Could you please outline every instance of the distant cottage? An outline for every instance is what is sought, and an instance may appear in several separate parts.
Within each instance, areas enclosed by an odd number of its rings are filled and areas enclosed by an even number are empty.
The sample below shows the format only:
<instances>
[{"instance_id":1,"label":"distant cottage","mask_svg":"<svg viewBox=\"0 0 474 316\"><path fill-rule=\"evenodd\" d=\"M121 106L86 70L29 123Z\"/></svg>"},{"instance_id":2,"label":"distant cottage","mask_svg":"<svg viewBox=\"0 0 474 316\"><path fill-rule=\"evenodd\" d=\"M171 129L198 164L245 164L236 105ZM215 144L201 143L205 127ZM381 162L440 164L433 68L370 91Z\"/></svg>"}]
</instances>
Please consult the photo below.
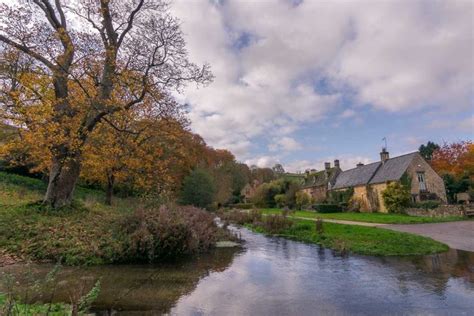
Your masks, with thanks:
<instances>
[{"instance_id":1,"label":"distant cottage","mask_svg":"<svg viewBox=\"0 0 474 316\"><path fill-rule=\"evenodd\" d=\"M308 176L305 185L302 190L308 193L317 201L323 201L330 190L337 191L342 191L350 189L354 190L353 197L359 201L361 211L370 212L378 211L383 212L388 212L383 202L382 193L390 182L398 182L409 183L413 201L417 201L437 199L447 203L446 191L443 180L431 167L420 154L416 152L392 158L389 158L389 154L384 147L380 154L381 160L377 162L365 165L359 163L356 168L343 171L339 168L339 161L335 160L335 168L330 168L329 162L325 164L325 170Z\"/></svg>"},{"instance_id":2,"label":"distant cottage","mask_svg":"<svg viewBox=\"0 0 474 316\"><path fill-rule=\"evenodd\" d=\"M334 166L332 169L329 162L325 162L325 169L321 171L317 172L315 170L307 171L306 173L305 182L303 185L302 191L308 194L313 198L315 202L321 202L327 199L328 192L335 184L338 176L341 172L339 160L334 160Z\"/></svg>"}]
</instances>

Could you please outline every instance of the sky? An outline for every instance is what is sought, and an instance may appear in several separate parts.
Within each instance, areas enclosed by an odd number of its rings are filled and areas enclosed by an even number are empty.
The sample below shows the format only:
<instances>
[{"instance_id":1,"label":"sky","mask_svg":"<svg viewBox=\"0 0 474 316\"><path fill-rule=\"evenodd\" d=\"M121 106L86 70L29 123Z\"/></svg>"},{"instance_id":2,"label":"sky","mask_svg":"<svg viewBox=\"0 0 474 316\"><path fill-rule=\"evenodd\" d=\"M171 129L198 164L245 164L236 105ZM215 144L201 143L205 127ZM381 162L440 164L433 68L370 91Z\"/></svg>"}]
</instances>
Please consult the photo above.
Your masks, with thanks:
<instances>
[{"instance_id":1,"label":"sky","mask_svg":"<svg viewBox=\"0 0 474 316\"><path fill-rule=\"evenodd\" d=\"M193 130L203 136L207 143L217 148L230 149L239 161L265 168L281 162L287 171L298 172L309 168L322 169L324 161L341 160L342 169L354 168L358 161L365 163L378 160L385 136L391 157L413 151L429 140L439 143L473 139L474 129L474 1L462 0L438 1L434 0L334 1L304 0L173 0L171 13L180 19L192 62L210 64L215 77L213 83L205 87L188 86L177 98L187 104Z\"/></svg>"}]
</instances>

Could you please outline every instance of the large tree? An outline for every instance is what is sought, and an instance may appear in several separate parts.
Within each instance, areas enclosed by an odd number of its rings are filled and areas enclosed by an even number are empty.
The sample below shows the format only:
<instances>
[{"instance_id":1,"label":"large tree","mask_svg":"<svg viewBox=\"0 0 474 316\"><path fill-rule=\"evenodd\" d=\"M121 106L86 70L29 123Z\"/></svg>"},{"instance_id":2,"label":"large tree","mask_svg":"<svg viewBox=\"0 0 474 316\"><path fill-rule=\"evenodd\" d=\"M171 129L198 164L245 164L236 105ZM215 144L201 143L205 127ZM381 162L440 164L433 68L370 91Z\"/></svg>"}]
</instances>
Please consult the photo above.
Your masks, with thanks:
<instances>
[{"instance_id":1,"label":"large tree","mask_svg":"<svg viewBox=\"0 0 474 316\"><path fill-rule=\"evenodd\" d=\"M83 150L91 134L99 124L113 114L138 108L148 99L157 100L161 96L151 91L167 92L172 89L178 89L187 82L207 83L211 78L208 66L199 67L188 60L184 39L177 20L170 15L168 3L158 0L81 0L68 2L57 0L42 0L20 1L12 4L0 6L0 90L2 94L0 100L0 114L4 120L18 126L40 126L47 131L48 149L51 160L49 167L49 182L44 202L56 208L70 204L76 182L80 173Z\"/></svg>"}]
</instances>

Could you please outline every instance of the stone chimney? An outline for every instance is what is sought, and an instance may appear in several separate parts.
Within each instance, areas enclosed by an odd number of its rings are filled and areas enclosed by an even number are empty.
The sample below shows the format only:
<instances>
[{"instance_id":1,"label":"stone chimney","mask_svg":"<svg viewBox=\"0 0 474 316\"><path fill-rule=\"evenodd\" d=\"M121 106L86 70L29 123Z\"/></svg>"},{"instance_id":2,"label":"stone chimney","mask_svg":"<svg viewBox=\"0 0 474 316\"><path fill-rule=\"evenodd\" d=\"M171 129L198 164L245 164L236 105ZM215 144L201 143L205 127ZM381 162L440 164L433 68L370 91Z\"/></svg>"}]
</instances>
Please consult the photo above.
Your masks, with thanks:
<instances>
[{"instance_id":1,"label":"stone chimney","mask_svg":"<svg viewBox=\"0 0 474 316\"><path fill-rule=\"evenodd\" d=\"M334 167L336 168L340 168L340 163L338 159L337 159L335 160L334 161Z\"/></svg>"},{"instance_id":2,"label":"stone chimney","mask_svg":"<svg viewBox=\"0 0 474 316\"><path fill-rule=\"evenodd\" d=\"M389 152L385 149L387 148L382 148L382 151L380 152L381 162L383 163L389 159Z\"/></svg>"},{"instance_id":3,"label":"stone chimney","mask_svg":"<svg viewBox=\"0 0 474 316\"><path fill-rule=\"evenodd\" d=\"M325 170L329 170L331 168L330 163L331 162L325 162L324 166L325 164Z\"/></svg>"},{"instance_id":4,"label":"stone chimney","mask_svg":"<svg viewBox=\"0 0 474 316\"><path fill-rule=\"evenodd\" d=\"M355 166L358 168L362 166L363 166L365 165L361 162L360 162Z\"/></svg>"}]
</instances>

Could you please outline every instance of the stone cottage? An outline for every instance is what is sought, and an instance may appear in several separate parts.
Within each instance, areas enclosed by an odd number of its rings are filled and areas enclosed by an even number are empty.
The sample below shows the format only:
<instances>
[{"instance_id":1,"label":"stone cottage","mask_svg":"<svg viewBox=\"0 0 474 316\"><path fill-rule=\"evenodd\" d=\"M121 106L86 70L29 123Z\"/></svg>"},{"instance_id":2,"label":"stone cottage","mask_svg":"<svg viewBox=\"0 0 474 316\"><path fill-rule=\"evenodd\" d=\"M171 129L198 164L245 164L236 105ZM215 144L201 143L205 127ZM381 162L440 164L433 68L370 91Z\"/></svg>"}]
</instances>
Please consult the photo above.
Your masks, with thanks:
<instances>
[{"instance_id":1,"label":"stone cottage","mask_svg":"<svg viewBox=\"0 0 474 316\"><path fill-rule=\"evenodd\" d=\"M327 199L327 195L329 190L331 190L335 183L338 176L342 171L340 168L339 160L334 160L334 167L331 167L330 162L325 162L325 169L321 171L317 172L315 170L309 171L306 174L305 181L302 188L302 191L310 195L317 202L322 202Z\"/></svg>"},{"instance_id":2,"label":"stone cottage","mask_svg":"<svg viewBox=\"0 0 474 316\"><path fill-rule=\"evenodd\" d=\"M396 181L410 183L410 188L413 201L418 201L436 199L447 202L446 192L443 180L431 167L420 154L416 152L392 158L389 157L389 153L384 148L380 154L380 161L366 165L358 164L356 168L351 169L341 172L337 177L335 183L332 187L332 190L346 190L350 188L354 189L353 198L357 199L360 203L361 211L372 212L376 211L387 212L382 196L382 192L386 189L388 183Z\"/></svg>"}]
</instances>

